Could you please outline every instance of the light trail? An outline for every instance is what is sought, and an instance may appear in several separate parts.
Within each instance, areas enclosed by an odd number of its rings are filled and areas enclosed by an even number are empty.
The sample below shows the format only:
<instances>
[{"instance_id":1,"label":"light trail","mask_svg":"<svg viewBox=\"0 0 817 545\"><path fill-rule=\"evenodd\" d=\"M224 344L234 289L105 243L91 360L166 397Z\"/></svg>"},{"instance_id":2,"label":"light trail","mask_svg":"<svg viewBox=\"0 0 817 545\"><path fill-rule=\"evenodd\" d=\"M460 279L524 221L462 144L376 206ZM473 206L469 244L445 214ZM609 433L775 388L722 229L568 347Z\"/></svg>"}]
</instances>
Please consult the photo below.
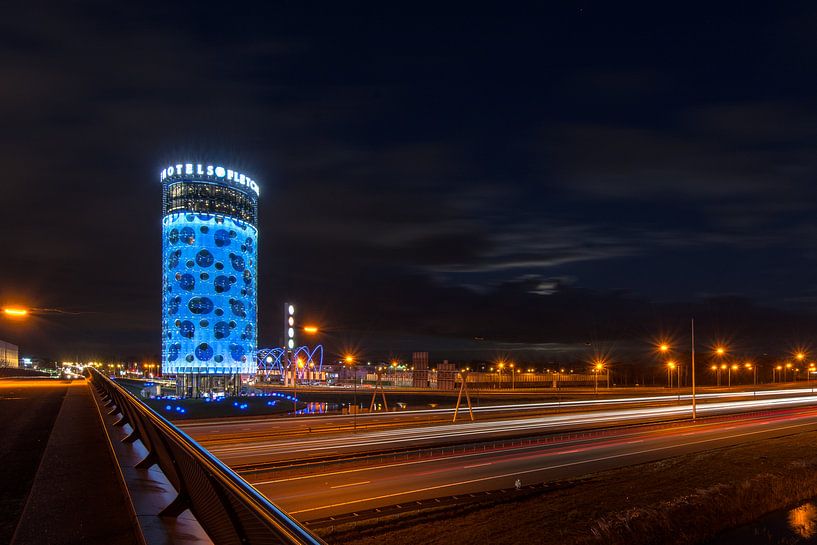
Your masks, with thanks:
<instances>
[{"instance_id":1,"label":"light trail","mask_svg":"<svg viewBox=\"0 0 817 545\"><path fill-rule=\"evenodd\" d=\"M288 510L291 515L296 515L318 511L341 508L346 509L353 505L388 500L393 501L398 497L416 494L422 494L432 491L436 493L443 490L466 485L470 485L509 478L516 478L523 475L590 464L676 449L678 445L672 444L613 454L554 464L548 464L543 466L475 478L443 483L436 485L408 490L404 490L363 498L357 498L350 500L300 509ZM723 436L686 442L683 446L703 445L707 443L724 440ZM775 430L791 430L815 425L813 421L780 427ZM768 430L756 430L732 435L731 439L768 433Z\"/></svg>"},{"instance_id":2,"label":"light trail","mask_svg":"<svg viewBox=\"0 0 817 545\"><path fill-rule=\"evenodd\" d=\"M693 398L690 394L668 394L666 395L617 398L606 398L579 400L538 402L482 406L471 409L476 413L485 412L503 412L525 410L575 408L622 404L632 404L689 401ZM801 396L807 394L815 394L815 388L788 389L711 393L696 394L696 399L701 400L787 396ZM233 424L270 423L270 417L240 417L229 419L220 419L216 421L180 422L179 427L186 429L215 426L228 426ZM363 413L357 415L359 421L369 418L376 418L385 416L418 417L435 414L453 414L454 408L444 408L440 409L420 409L401 411L397 413ZM349 415L326 415L318 417L322 423L331 420L349 420ZM289 417L277 419L282 422L294 421L298 418ZM387 396L400 395L396 392L388 391Z\"/></svg>"},{"instance_id":3,"label":"light trail","mask_svg":"<svg viewBox=\"0 0 817 545\"><path fill-rule=\"evenodd\" d=\"M582 413L549 415L500 421L478 422L456 425L452 424L374 431L348 435L287 440L260 441L249 444L235 445L214 445L208 449L218 456L227 459L262 454L277 458L285 454L318 454L343 448L361 451L412 445L422 441L454 441L465 442L508 432L523 432L540 433L584 425L601 425L613 423L672 417L682 418L691 416L691 405L631 409L622 409ZM776 399L763 399L729 402L717 402L697 407L700 415L745 412L776 408L803 406L817 404L816 396Z\"/></svg>"},{"instance_id":4,"label":"light trail","mask_svg":"<svg viewBox=\"0 0 817 545\"><path fill-rule=\"evenodd\" d=\"M720 432L724 430L723 423L695 424L695 431L676 433L689 427L646 431L642 430L620 430L617 435L612 437L569 440L557 443L529 445L496 450L469 452L438 457L396 462L388 462L376 465L301 475L251 482L255 486L326 478L345 474L374 472L389 468L417 466L428 464L437 464L441 459L448 463L455 460L465 461L489 457L493 461L462 466L463 470L504 463L509 456L514 460L525 459L519 453L545 451L534 457L551 456L576 452L582 449L564 450L559 448L573 444L593 442L592 448L597 449L618 445L636 444L664 438L668 435L686 436ZM763 426L792 419L813 418L816 413L808 412L795 415L782 415L775 421L768 420L762 421L754 420L747 422L745 426ZM628 441L624 439L636 436L641 436L646 438ZM433 472L420 473L425 475Z\"/></svg>"}]
</instances>

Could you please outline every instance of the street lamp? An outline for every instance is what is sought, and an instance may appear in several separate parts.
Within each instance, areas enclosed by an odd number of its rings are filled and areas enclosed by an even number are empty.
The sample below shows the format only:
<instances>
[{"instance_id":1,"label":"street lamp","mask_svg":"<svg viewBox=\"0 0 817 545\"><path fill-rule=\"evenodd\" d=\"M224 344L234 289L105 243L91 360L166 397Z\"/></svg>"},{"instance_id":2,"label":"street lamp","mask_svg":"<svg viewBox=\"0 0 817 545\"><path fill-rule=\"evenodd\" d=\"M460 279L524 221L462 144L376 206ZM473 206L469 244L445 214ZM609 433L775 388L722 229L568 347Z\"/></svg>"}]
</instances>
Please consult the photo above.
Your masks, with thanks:
<instances>
[{"instance_id":1,"label":"street lamp","mask_svg":"<svg viewBox=\"0 0 817 545\"><path fill-rule=\"evenodd\" d=\"M299 356L297 359L295 366L293 380L293 398L294 412L294 416L297 416L297 386L299 373L304 369L304 363L303 358Z\"/></svg>"},{"instance_id":2,"label":"street lamp","mask_svg":"<svg viewBox=\"0 0 817 545\"><path fill-rule=\"evenodd\" d=\"M667 362L668 384L668 388L672 388L672 371L676 370L677 364L671 360ZM678 385L680 388L680 375L678 378ZM679 376L680 374L680 368L679 370Z\"/></svg>"},{"instance_id":3,"label":"street lamp","mask_svg":"<svg viewBox=\"0 0 817 545\"><path fill-rule=\"evenodd\" d=\"M353 433L356 432L356 418L358 406L357 405L357 400L356 389L357 391L356 369L354 357L351 355L346 355L344 359L344 364L349 365L352 370L353 375L354 393L354 404L355 408L353 414Z\"/></svg>"},{"instance_id":4,"label":"street lamp","mask_svg":"<svg viewBox=\"0 0 817 545\"><path fill-rule=\"evenodd\" d=\"M504 368L505 364L504 362L499 362L497 366L498 372L498 388L501 389L501 381L502 369Z\"/></svg>"},{"instance_id":5,"label":"street lamp","mask_svg":"<svg viewBox=\"0 0 817 545\"><path fill-rule=\"evenodd\" d=\"M753 383L755 387L757 384L757 366L752 364L751 362L746 362L744 365L747 370L753 371Z\"/></svg>"},{"instance_id":6,"label":"street lamp","mask_svg":"<svg viewBox=\"0 0 817 545\"><path fill-rule=\"evenodd\" d=\"M729 367L728 376L728 381L729 379L728 386L731 387L731 371L733 370L737 371L738 370L738 366L737 364L733 364L733 365Z\"/></svg>"},{"instance_id":7,"label":"street lamp","mask_svg":"<svg viewBox=\"0 0 817 545\"><path fill-rule=\"evenodd\" d=\"M512 390L515 390L515 380L514 363L510 363L509 365L511 377L512 379Z\"/></svg>"},{"instance_id":8,"label":"street lamp","mask_svg":"<svg viewBox=\"0 0 817 545\"><path fill-rule=\"evenodd\" d=\"M594 373L594 393L597 394L598 384L598 375L604 368L604 361L597 360L595 364L593 369Z\"/></svg>"},{"instance_id":9,"label":"street lamp","mask_svg":"<svg viewBox=\"0 0 817 545\"><path fill-rule=\"evenodd\" d=\"M786 382L787 380L787 370L791 369L792 368L792 364L790 363L786 363L783 376L784 376L784 381L782 382Z\"/></svg>"},{"instance_id":10,"label":"street lamp","mask_svg":"<svg viewBox=\"0 0 817 545\"><path fill-rule=\"evenodd\" d=\"M2 309L5 316L12 318L21 318L26 317L29 313L28 309L17 307L6 307Z\"/></svg>"}]
</instances>

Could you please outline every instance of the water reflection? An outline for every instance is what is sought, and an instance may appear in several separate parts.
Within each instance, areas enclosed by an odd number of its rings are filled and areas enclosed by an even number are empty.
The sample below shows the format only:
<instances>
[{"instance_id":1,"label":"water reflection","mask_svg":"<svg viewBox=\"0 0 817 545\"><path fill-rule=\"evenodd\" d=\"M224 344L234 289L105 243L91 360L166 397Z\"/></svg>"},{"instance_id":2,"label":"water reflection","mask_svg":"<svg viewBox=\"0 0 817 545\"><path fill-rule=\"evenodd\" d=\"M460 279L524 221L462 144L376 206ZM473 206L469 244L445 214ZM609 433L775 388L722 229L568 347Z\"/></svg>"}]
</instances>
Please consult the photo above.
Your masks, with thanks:
<instances>
[{"instance_id":1,"label":"water reflection","mask_svg":"<svg viewBox=\"0 0 817 545\"><path fill-rule=\"evenodd\" d=\"M330 411L337 410L337 404L332 404L324 402L307 402L305 408L297 410L295 414L324 414Z\"/></svg>"}]
</instances>

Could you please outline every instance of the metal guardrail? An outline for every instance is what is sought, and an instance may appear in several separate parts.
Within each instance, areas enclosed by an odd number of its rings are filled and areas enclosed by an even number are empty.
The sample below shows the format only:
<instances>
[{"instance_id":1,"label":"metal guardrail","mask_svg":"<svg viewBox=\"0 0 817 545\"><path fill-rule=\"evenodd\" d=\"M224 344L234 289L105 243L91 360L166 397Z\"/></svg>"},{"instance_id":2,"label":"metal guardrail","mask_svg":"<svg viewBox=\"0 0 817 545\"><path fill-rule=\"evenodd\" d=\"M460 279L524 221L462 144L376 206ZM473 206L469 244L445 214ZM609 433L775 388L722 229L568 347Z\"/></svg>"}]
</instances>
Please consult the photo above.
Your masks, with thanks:
<instances>
[{"instance_id":1,"label":"metal guardrail","mask_svg":"<svg viewBox=\"0 0 817 545\"><path fill-rule=\"evenodd\" d=\"M133 431L122 442L129 443L140 440L149 453L136 467L142 470L157 464L179 495L161 512L159 516L176 517L188 508L216 545L325 545L325 543L267 499L229 468L167 420L119 385L94 369L89 369L91 382L105 401L110 415L122 414L115 426L129 425Z\"/></svg>"}]
</instances>

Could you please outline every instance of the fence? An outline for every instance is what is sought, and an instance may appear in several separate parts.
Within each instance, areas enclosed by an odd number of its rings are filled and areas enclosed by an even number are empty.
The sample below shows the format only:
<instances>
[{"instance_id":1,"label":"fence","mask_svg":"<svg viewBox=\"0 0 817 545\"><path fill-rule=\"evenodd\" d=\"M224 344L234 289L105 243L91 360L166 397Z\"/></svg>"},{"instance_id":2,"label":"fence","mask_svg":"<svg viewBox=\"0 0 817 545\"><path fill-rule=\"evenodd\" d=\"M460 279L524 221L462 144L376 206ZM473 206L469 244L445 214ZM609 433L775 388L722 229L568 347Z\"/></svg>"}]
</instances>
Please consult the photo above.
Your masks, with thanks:
<instances>
[{"instance_id":1,"label":"fence","mask_svg":"<svg viewBox=\"0 0 817 545\"><path fill-rule=\"evenodd\" d=\"M115 426L129 425L132 431L123 441L127 444L140 439L149 454L136 467L145 470L156 463L179 494L162 512L159 516L176 517L188 508L216 545L287 545L291 544L324 545L323 541L315 536L259 493L239 476L168 421L119 385L94 369L89 369L91 381L110 410L109 414L122 414Z\"/></svg>"}]
</instances>

